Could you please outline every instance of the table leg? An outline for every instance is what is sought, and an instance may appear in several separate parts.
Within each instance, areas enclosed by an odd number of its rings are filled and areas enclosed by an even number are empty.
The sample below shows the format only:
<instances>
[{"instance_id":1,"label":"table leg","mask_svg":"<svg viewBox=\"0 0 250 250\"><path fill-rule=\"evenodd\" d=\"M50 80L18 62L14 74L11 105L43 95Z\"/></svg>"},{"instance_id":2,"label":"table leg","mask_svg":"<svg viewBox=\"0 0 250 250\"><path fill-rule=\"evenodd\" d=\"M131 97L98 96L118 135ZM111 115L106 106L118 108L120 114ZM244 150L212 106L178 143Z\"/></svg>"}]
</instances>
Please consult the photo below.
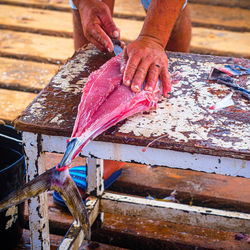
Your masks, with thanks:
<instances>
[{"instance_id":1,"label":"table leg","mask_svg":"<svg viewBox=\"0 0 250 250\"><path fill-rule=\"evenodd\" d=\"M88 158L86 159L87 171L87 193L94 196L99 197L104 193L104 182L103 173L104 161L101 159L92 158ZM101 226L103 222L104 214L103 212L99 212L97 219L98 219L97 225L100 227Z\"/></svg>"},{"instance_id":2,"label":"table leg","mask_svg":"<svg viewBox=\"0 0 250 250\"><path fill-rule=\"evenodd\" d=\"M46 192L38 196L29 200L29 225L31 236L30 240L32 249L50 249L49 234L48 212L47 199L47 192ZM41 174L45 171L44 157L44 153L41 149L41 135L27 132L23 132L23 141L24 149L26 164L26 180L29 181Z\"/></svg>"},{"instance_id":3,"label":"table leg","mask_svg":"<svg viewBox=\"0 0 250 250\"><path fill-rule=\"evenodd\" d=\"M101 159L92 158L88 158L86 159L87 171L87 193L90 195L96 196L100 196L103 194L104 190L103 168L103 160Z\"/></svg>"}]
</instances>

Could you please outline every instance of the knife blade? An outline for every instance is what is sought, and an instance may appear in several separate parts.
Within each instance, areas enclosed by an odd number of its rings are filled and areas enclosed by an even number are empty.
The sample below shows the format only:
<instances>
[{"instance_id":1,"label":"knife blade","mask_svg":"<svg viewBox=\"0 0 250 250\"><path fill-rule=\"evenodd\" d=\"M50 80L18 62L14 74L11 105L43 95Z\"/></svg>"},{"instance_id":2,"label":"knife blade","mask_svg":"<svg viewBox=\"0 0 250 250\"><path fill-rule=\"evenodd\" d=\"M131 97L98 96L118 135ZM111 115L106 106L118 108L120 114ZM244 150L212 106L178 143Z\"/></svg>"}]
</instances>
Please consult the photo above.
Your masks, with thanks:
<instances>
[{"instance_id":1,"label":"knife blade","mask_svg":"<svg viewBox=\"0 0 250 250\"><path fill-rule=\"evenodd\" d=\"M114 53L116 56L120 54L123 50L121 46L121 41L118 39L112 39L112 41L114 48Z\"/></svg>"}]
</instances>

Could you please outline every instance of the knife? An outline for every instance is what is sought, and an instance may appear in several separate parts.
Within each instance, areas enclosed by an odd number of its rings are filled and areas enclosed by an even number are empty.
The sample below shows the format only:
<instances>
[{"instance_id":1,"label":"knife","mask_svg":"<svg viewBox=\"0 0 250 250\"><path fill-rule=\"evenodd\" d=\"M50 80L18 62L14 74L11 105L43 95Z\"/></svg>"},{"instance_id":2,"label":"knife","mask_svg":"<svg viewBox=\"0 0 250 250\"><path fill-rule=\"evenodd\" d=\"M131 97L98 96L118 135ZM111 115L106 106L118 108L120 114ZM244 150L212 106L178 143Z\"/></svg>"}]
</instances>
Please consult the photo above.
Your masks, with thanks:
<instances>
[{"instance_id":1,"label":"knife","mask_svg":"<svg viewBox=\"0 0 250 250\"><path fill-rule=\"evenodd\" d=\"M114 51L113 51L115 55L116 56L120 54L123 50L121 46L122 44L120 40L118 39L111 39L114 47Z\"/></svg>"}]
</instances>

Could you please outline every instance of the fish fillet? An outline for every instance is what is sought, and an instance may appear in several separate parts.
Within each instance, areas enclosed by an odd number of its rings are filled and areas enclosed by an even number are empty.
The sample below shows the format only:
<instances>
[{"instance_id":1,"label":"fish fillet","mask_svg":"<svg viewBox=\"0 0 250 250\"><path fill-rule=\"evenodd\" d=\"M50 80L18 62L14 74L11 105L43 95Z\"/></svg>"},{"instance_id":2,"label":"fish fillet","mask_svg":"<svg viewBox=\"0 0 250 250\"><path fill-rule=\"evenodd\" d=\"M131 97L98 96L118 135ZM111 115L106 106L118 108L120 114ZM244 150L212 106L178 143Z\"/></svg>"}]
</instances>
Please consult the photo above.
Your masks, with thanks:
<instances>
[{"instance_id":1,"label":"fish fillet","mask_svg":"<svg viewBox=\"0 0 250 250\"><path fill-rule=\"evenodd\" d=\"M153 93L144 90L137 94L132 92L130 88L122 84L122 76L120 69L121 59L119 55L111 59L98 70L91 74L83 90L81 101L78 107L78 112L71 139L78 138L81 144L72 156L72 160L78 155L83 147L97 136L120 121L138 112L147 111L153 107L155 107L159 98L159 88Z\"/></svg>"}]
</instances>

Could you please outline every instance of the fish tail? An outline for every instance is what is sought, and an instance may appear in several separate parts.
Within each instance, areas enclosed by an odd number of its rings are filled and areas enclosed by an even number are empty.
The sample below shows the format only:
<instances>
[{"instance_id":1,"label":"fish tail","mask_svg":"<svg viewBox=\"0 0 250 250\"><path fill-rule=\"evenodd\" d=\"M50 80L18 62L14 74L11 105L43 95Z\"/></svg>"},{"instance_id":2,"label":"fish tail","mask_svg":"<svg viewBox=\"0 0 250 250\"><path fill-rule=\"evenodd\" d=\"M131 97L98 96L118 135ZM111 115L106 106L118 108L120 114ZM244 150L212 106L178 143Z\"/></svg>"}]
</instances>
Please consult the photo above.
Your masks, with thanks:
<instances>
[{"instance_id":1,"label":"fish tail","mask_svg":"<svg viewBox=\"0 0 250 250\"><path fill-rule=\"evenodd\" d=\"M81 196L77 187L75 183L70 176L68 168L63 171L57 171L56 167L54 167L49 170L38 176L32 180L27 183L19 189L11 193L5 198L0 202L0 211L8 208L14 205L18 205L28 199L36 196L39 194L51 189L55 190L61 195L75 219L79 222L85 234L86 240L90 241L91 234L90 229L90 225L88 217L87 210L82 200Z\"/></svg>"},{"instance_id":2,"label":"fish tail","mask_svg":"<svg viewBox=\"0 0 250 250\"><path fill-rule=\"evenodd\" d=\"M66 170L61 172L57 171L57 177L53 178L53 180L52 189L56 190L61 196L65 202L69 210L73 216L80 224L83 230L85 235L85 239L90 242L91 235L90 224L89 222L87 210L83 202L82 198L76 185L69 173L68 169Z\"/></svg>"},{"instance_id":3,"label":"fish tail","mask_svg":"<svg viewBox=\"0 0 250 250\"><path fill-rule=\"evenodd\" d=\"M37 195L46 191L50 189L51 183L51 175L52 177L54 170L55 172L55 167L38 176L32 180L27 183L16 191L14 191L2 200L0 202L0 211L8 208L14 205L17 205L21 203L30 198L37 196Z\"/></svg>"}]
</instances>

